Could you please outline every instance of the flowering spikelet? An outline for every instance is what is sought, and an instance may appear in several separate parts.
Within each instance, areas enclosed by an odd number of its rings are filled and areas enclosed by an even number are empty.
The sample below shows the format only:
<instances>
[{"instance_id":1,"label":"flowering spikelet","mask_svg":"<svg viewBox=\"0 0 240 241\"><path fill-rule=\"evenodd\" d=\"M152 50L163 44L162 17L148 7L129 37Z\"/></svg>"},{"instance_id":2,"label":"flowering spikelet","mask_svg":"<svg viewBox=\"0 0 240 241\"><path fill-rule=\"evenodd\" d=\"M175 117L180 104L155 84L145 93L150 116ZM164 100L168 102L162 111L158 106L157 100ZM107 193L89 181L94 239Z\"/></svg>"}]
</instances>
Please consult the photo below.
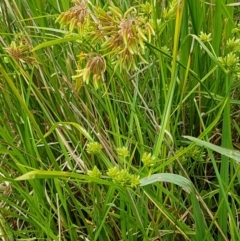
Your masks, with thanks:
<instances>
[{"instance_id":1,"label":"flowering spikelet","mask_svg":"<svg viewBox=\"0 0 240 241\"><path fill-rule=\"evenodd\" d=\"M142 4L138 11L133 7L129 8L125 13L111 3L107 11L98 7L96 7L86 0L74 0L73 2L75 5L65 12L61 13L58 17L56 21L59 22L62 28L67 26L70 31L77 29L80 37L84 37L84 41L94 49L99 49L98 53L84 53L80 54L80 60L76 75L72 76L76 81L76 89L78 92L84 82L88 84L91 80L95 89L97 89L101 83L100 80L103 79L103 74L106 69L106 62L105 57L107 56L112 65L114 65L115 71L118 67L121 73L123 69L128 71L137 70L139 62L143 63L147 63L143 56L145 49L145 42L151 42L152 36L154 36L155 32L152 26L152 19L151 17L153 9L151 4L149 3Z\"/></svg>"},{"instance_id":2,"label":"flowering spikelet","mask_svg":"<svg viewBox=\"0 0 240 241\"><path fill-rule=\"evenodd\" d=\"M174 0L170 3L168 8L164 8L163 13L163 18L166 22L167 21L175 17L176 16L176 12L178 3L178 0Z\"/></svg>"},{"instance_id":3,"label":"flowering spikelet","mask_svg":"<svg viewBox=\"0 0 240 241\"><path fill-rule=\"evenodd\" d=\"M109 168L107 174L107 175L113 179L114 179L118 176L119 172L118 168L116 167L112 167L114 168Z\"/></svg>"},{"instance_id":4,"label":"flowering spikelet","mask_svg":"<svg viewBox=\"0 0 240 241\"><path fill-rule=\"evenodd\" d=\"M234 52L239 52L240 50L240 40L238 37L237 39L233 38L231 40L230 38L227 42L226 46L229 51Z\"/></svg>"},{"instance_id":5,"label":"flowering spikelet","mask_svg":"<svg viewBox=\"0 0 240 241\"><path fill-rule=\"evenodd\" d=\"M153 11L153 5L149 2L145 2L145 3L140 5L140 8L141 10L139 14L148 17L146 18L150 18Z\"/></svg>"},{"instance_id":6,"label":"flowering spikelet","mask_svg":"<svg viewBox=\"0 0 240 241\"><path fill-rule=\"evenodd\" d=\"M82 83L83 81L87 84L89 83L90 79L92 79L94 88L97 89L99 88L101 78L103 81L103 73L105 72L106 68L106 62L103 56L97 53L91 53L85 54L81 53L79 57L79 69L76 70L77 74L74 76L72 76L72 78L77 80L76 89L79 90Z\"/></svg>"},{"instance_id":7,"label":"flowering spikelet","mask_svg":"<svg viewBox=\"0 0 240 241\"><path fill-rule=\"evenodd\" d=\"M138 175L131 175L130 178L130 185L133 189L134 188L140 185L140 176Z\"/></svg>"},{"instance_id":8,"label":"flowering spikelet","mask_svg":"<svg viewBox=\"0 0 240 241\"><path fill-rule=\"evenodd\" d=\"M101 177L102 174L96 166L94 166L94 168L92 170L88 171L88 175L92 177L98 178Z\"/></svg>"},{"instance_id":9,"label":"flowering spikelet","mask_svg":"<svg viewBox=\"0 0 240 241\"><path fill-rule=\"evenodd\" d=\"M211 32L210 34L206 34L206 33L201 31L199 37L202 42L210 42L212 40L211 36Z\"/></svg>"},{"instance_id":10,"label":"flowering spikelet","mask_svg":"<svg viewBox=\"0 0 240 241\"><path fill-rule=\"evenodd\" d=\"M238 25L236 27L232 29L232 33L235 34L240 32L240 24L236 24Z\"/></svg>"},{"instance_id":11,"label":"flowering spikelet","mask_svg":"<svg viewBox=\"0 0 240 241\"><path fill-rule=\"evenodd\" d=\"M123 186L129 184L130 179L131 181L131 176L127 170L123 169L124 170L119 171L118 175L113 179L118 183Z\"/></svg>"},{"instance_id":12,"label":"flowering spikelet","mask_svg":"<svg viewBox=\"0 0 240 241\"><path fill-rule=\"evenodd\" d=\"M143 153L142 159L141 159L145 167L146 166L152 166L156 164L157 158L153 155L150 153L144 152L146 153Z\"/></svg>"},{"instance_id":13,"label":"flowering spikelet","mask_svg":"<svg viewBox=\"0 0 240 241\"><path fill-rule=\"evenodd\" d=\"M239 66L239 57L237 57L235 53L231 52L224 57L219 57L218 59L220 62L228 71L233 72L238 72L240 71Z\"/></svg>"},{"instance_id":14,"label":"flowering spikelet","mask_svg":"<svg viewBox=\"0 0 240 241\"><path fill-rule=\"evenodd\" d=\"M102 149L102 145L100 143L96 142L91 142L87 144L87 152L91 154L95 154L99 153Z\"/></svg>"},{"instance_id":15,"label":"flowering spikelet","mask_svg":"<svg viewBox=\"0 0 240 241\"><path fill-rule=\"evenodd\" d=\"M24 44L21 42L18 46L15 41L12 41L10 45L10 46L5 48L6 52L10 55L10 57L16 60L18 60L23 63L27 63L31 64L35 62L35 60L34 58L29 56L30 50L30 49L29 45L25 44Z\"/></svg>"},{"instance_id":16,"label":"flowering spikelet","mask_svg":"<svg viewBox=\"0 0 240 241\"><path fill-rule=\"evenodd\" d=\"M198 161L202 159L205 155L205 154L202 149L196 146L192 148L183 154L178 157L178 159L181 163L182 165L186 164L190 157L191 158L194 160L197 160ZM177 149L175 154L178 155L180 154L178 153L181 153L185 151L186 147L185 147L182 146Z\"/></svg>"},{"instance_id":17,"label":"flowering spikelet","mask_svg":"<svg viewBox=\"0 0 240 241\"><path fill-rule=\"evenodd\" d=\"M135 188L140 185L140 176L132 174L131 174L125 169L120 170L116 167L111 167L113 168L109 168L107 174L113 181L123 186L129 186L133 188Z\"/></svg>"},{"instance_id":18,"label":"flowering spikelet","mask_svg":"<svg viewBox=\"0 0 240 241\"><path fill-rule=\"evenodd\" d=\"M90 14L89 13L88 7L86 1L74 0L72 1L75 5L65 12L61 13L56 20L56 22L59 22L61 27L62 28L66 26L69 26L69 30L71 31L75 28L81 31L84 27L88 23Z\"/></svg>"},{"instance_id":19,"label":"flowering spikelet","mask_svg":"<svg viewBox=\"0 0 240 241\"><path fill-rule=\"evenodd\" d=\"M117 152L118 156L125 158L129 156L129 152L127 147L120 147L122 148L117 148Z\"/></svg>"},{"instance_id":20,"label":"flowering spikelet","mask_svg":"<svg viewBox=\"0 0 240 241\"><path fill-rule=\"evenodd\" d=\"M105 40L102 46L103 50L111 54L111 57L115 66L119 66L120 70L124 67L128 70L133 69L137 69L137 61L136 57L139 57L141 61L146 62L146 61L141 54L144 50L144 41L151 41L151 36L155 34L155 33L150 23L146 21L143 17L137 16L137 12L135 8L130 8L123 14L120 9L114 6L109 7L110 12L108 14L101 9L96 9L97 13L99 29L96 34L96 38L101 38Z\"/></svg>"}]
</instances>

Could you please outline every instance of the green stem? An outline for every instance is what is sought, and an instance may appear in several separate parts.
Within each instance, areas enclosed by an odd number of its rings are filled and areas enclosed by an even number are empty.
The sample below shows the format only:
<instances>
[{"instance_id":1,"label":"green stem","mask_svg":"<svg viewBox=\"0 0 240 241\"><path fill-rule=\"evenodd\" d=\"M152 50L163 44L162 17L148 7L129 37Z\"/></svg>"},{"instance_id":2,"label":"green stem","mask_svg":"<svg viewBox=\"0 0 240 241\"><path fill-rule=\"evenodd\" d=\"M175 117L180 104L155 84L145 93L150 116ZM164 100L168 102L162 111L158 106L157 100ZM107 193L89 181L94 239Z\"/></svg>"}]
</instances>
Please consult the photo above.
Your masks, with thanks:
<instances>
[{"instance_id":1,"label":"green stem","mask_svg":"<svg viewBox=\"0 0 240 241\"><path fill-rule=\"evenodd\" d=\"M171 107L172 105L173 96L177 79L177 59L178 53L179 41L181 26L182 17L184 2L184 0L183 1L179 1L176 15L175 30L174 41L173 56L171 74L171 79L169 87L168 94L166 99L166 103L164 107L163 116L162 114L163 118L161 124L161 125L157 139L154 149L154 153L153 153L157 158L160 153L165 131L165 130L169 131L170 123L169 123Z\"/></svg>"},{"instance_id":2,"label":"green stem","mask_svg":"<svg viewBox=\"0 0 240 241\"><path fill-rule=\"evenodd\" d=\"M232 147L231 125L230 112L230 86L231 76L229 73L226 77L225 81L226 95L226 99L227 97L225 108L223 113L222 134L222 142L221 146L225 148L231 149ZM229 157L225 156L222 156L221 160L220 175L223 182L225 188L224 191L225 192L229 183ZM227 235L228 227L228 212L227 207L226 205L222 205L218 208L220 208L219 221L219 225L221 228L224 234ZM219 204L220 204L224 197L222 192L220 192L219 199ZM224 240L221 234L219 234L219 238L218 240L220 241Z\"/></svg>"}]
</instances>

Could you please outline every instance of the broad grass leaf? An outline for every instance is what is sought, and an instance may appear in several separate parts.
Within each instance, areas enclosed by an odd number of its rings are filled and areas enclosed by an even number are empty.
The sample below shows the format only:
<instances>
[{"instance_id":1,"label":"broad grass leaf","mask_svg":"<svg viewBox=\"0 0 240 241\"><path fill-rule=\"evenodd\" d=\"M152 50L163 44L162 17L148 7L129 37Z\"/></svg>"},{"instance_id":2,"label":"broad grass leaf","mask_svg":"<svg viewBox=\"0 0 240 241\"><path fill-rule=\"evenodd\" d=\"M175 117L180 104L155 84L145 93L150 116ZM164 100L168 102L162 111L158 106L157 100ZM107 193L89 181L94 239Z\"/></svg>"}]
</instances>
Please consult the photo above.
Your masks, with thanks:
<instances>
[{"instance_id":1,"label":"broad grass leaf","mask_svg":"<svg viewBox=\"0 0 240 241\"><path fill-rule=\"evenodd\" d=\"M156 182L169 182L177 185L180 186L189 193L190 193L192 189L192 185L191 181L190 181L186 178L182 176L176 174L168 173L161 173L157 174L154 174L149 177L144 178L140 180L140 186L144 186L155 183Z\"/></svg>"},{"instance_id":2,"label":"broad grass leaf","mask_svg":"<svg viewBox=\"0 0 240 241\"><path fill-rule=\"evenodd\" d=\"M157 174L154 174L149 177L141 179L140 182L142 187L148 185L153 184L157 182L168 182L179 186L183 188L186 192L190 194L190 197L192 205L193 213L193 217L195 222L196 230L196 235L194 240L198 241L202 241L207 234L206 233L207 228L198 200L191 181L184 177L176 174L168 173L161 173ZM212 237L208 236L209 240L213 240Z\"/></svg>"},{"instance_id":3,"label":"broad grass leaf","mask_svg":"<svg viewBox=\"0 0 240 241\"><path fill-rule=\"evenodd\" d=\"M233 159L234 160L239 164L240 162L240 152L235 150L232 150L218 146L208 142L202 140L198 140L200 139L189 136L184 136L185 138L190 140L190 141L194 142L198 145L201 146L205 146L203 147L208 148L214 151Z\"/></svg>"}]
</instances>

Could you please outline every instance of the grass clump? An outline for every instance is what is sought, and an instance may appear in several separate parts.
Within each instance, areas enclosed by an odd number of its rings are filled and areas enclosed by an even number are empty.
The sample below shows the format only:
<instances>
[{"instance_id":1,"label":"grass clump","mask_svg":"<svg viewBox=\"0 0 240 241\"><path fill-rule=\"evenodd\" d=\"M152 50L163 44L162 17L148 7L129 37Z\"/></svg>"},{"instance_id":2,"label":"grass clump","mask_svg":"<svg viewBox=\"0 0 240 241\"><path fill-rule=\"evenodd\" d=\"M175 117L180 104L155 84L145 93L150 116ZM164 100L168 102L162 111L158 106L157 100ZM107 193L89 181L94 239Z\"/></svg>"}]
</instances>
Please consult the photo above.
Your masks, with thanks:
<instances>
[{"instance_id":1,"label":"grass clump","mask_svg":"<svg viewBox=\"0 0 240 241\"><path fill-rule=\"evenodd\" d=\"M216 1L210 4L206 1L184 1L176 0L159 2L151 1L115 1L107 3L100 1L49 1L44 2L3 0L0 4L1 57L0 68L0 106L2 114L0 118L0 208L0 239L5 240L199 240L240 240L239 205L240 176L239 153L239 127L239 28L237 16L239 4L232 1Z\"/></svg>"}]
</instances>

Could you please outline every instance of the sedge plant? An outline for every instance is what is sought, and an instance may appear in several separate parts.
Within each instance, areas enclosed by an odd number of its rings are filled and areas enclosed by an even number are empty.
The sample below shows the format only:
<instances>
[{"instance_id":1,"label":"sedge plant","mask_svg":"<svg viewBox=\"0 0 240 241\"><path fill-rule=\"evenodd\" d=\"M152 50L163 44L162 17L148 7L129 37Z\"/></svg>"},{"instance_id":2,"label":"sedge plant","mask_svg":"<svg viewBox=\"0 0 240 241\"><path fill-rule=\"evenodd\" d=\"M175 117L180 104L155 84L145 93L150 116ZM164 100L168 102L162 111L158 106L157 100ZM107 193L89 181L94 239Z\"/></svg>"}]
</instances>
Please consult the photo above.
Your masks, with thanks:
<instances>
[{"instance_id":1,"label":"sedge plant","mask_svg":"<svg viewBox=\"0 0 240 241\"><path fill-rule=\"evenodd\" d=\"M0 68L0 105L1 111L0 130L0 240L7 240L172 240L239 240L240 184L239 152L233 149L239 148L239 75L240 27L237 22L239 5L233 1L200 1L180 0L158 1L114 1L88 0L58 1L48 0L44 2L3 0L0 4L1 57Z\"/></svg>"}]
</instances>

